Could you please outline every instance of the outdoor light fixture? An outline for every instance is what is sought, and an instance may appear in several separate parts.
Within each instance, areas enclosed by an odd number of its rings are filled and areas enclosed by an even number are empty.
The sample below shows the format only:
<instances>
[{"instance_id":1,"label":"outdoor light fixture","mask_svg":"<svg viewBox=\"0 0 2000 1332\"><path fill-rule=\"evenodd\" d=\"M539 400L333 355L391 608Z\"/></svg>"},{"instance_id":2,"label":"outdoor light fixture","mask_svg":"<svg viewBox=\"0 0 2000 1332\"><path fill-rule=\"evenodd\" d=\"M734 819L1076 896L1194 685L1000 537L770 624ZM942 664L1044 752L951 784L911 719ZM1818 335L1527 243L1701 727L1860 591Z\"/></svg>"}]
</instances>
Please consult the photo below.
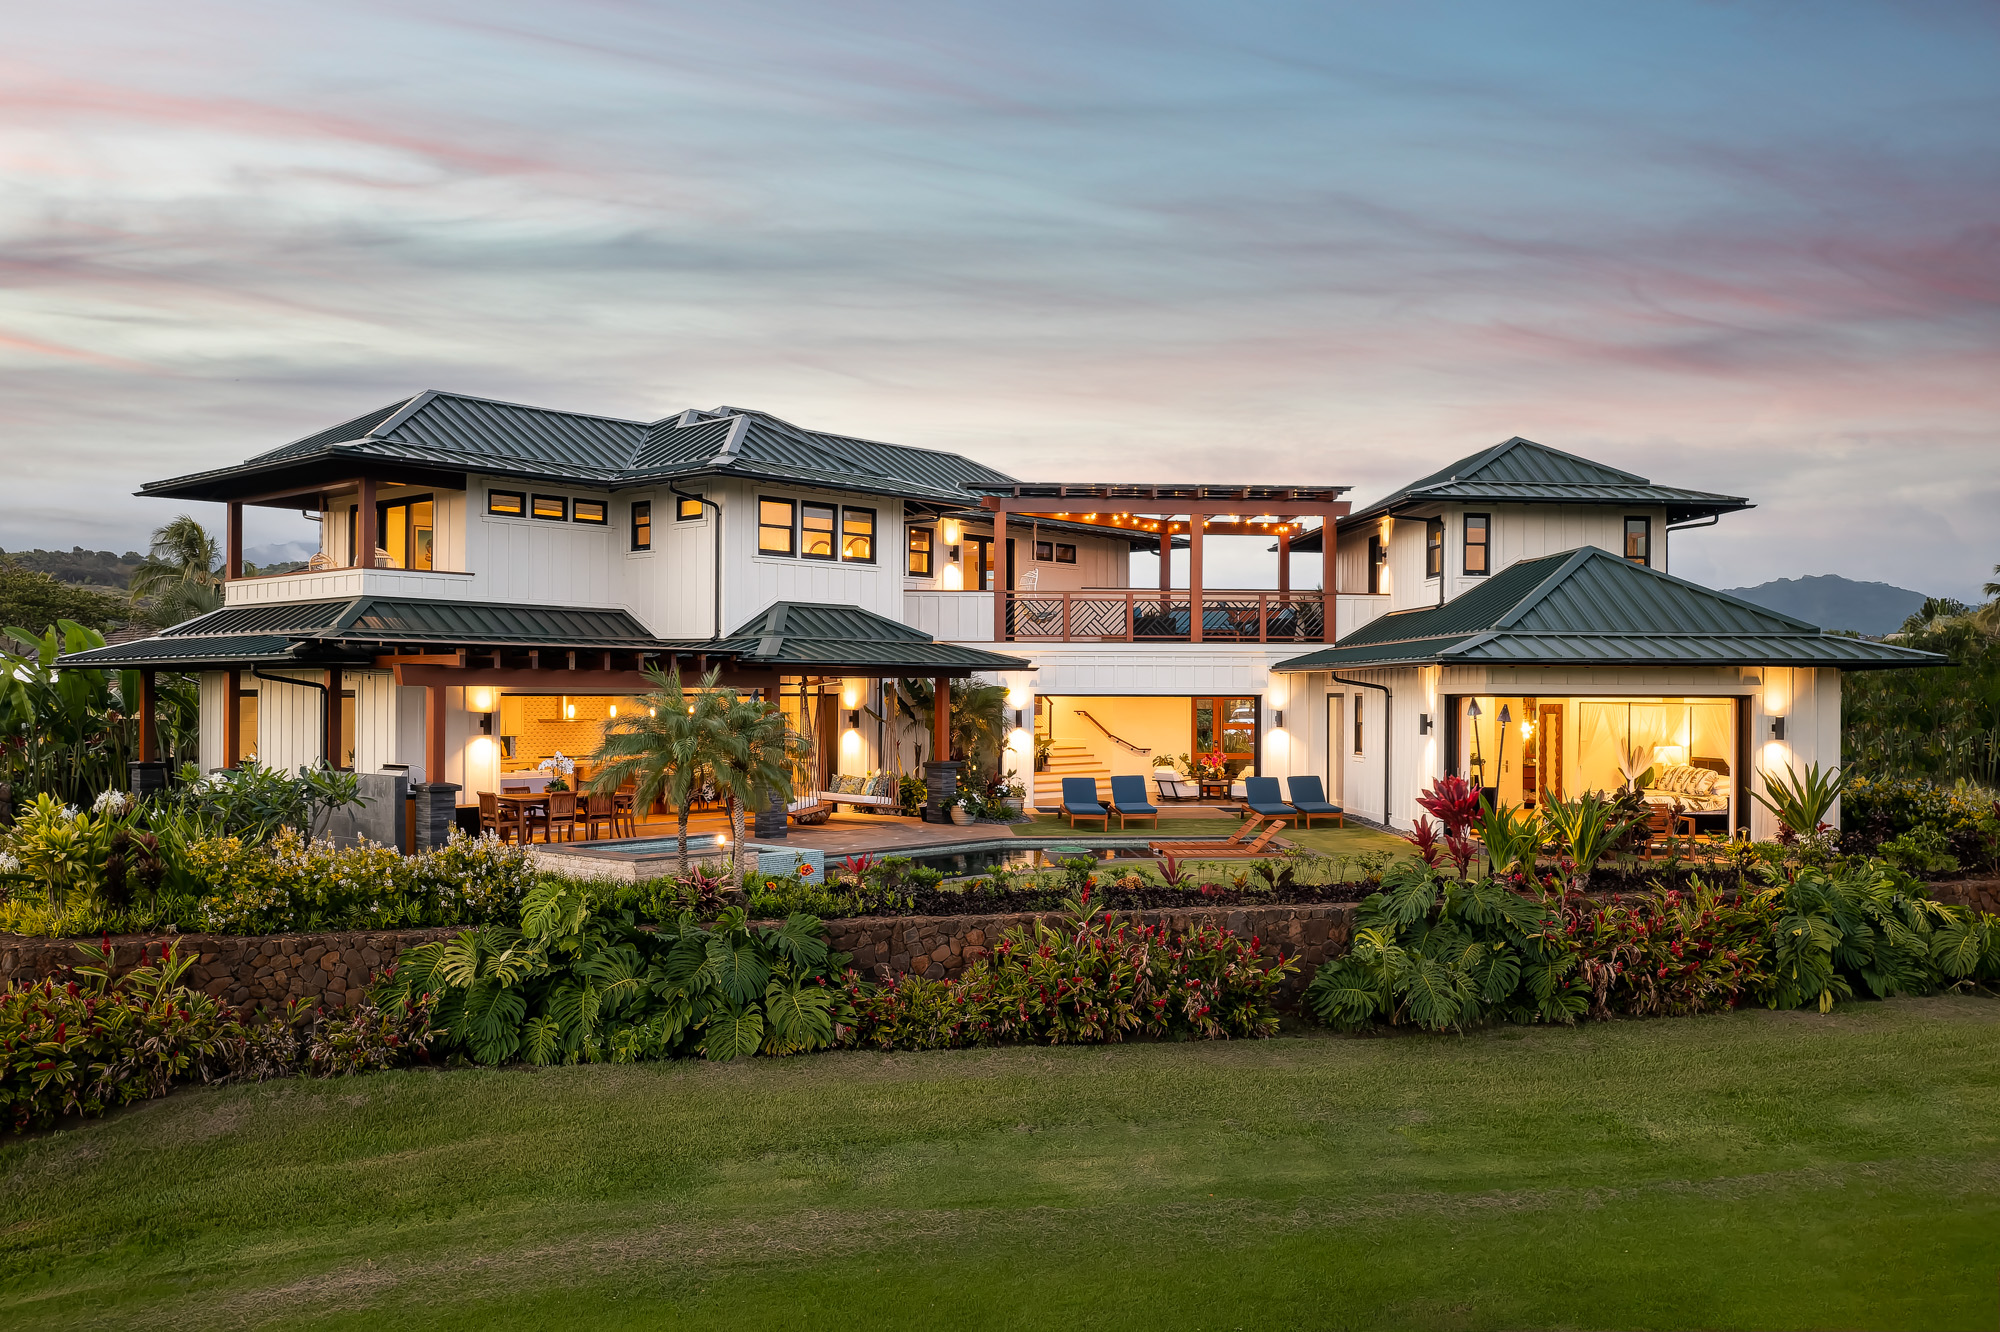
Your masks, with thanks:
<instances>
[{"instance_id":1,"label":"outdoor light fixture","mask_svg":"<svg viewBox=\"0 0 2000 1332\"><path fill-rule=\"evenodd\" d=\"M1419 734L1430 734L1433 729L1433 722L1432 715L1428 713L1419 713Z\"/></svg>"},{"instance_id":2,"label":"outdoor light fixture","mask_svg":"<svg viewBox=\"0 0 2000 1332\"><path fill-rule=\"evenodd\" d=\"M1771 717L1770 722L1770 739L1775 742L1783 742L1785 738L1785 717Z\"/></svg>"},{"instance_id":3,"label":"outdoor light fixture","mask_svg":"<svg viewBox=\"0 0 2000 1332\"><path fill-rule=\"evenodd\" d=\"M1476 698L1468 703L1468 715L1476 719L1484 714L1478 703Z\"/></svg>"},{"instance_id":4,"label":"outdoor light fixture","mask_svg":"<svg viewBox=\"0 0 2000 1332\"><path fill-rule=\"evenodd\" d=\"M850 710L848 716L848 725L849 729L858 730L859 722L859 710Z\"/></svg>"},{"instance_id":5,"label":"outdoor light fixture","mask_svg":"<svg viewBox=\"0 0 2000 1332\"><path fill-rule=\"evenodd\" d=\"M1278 729L1283 729L1284 725L1284 714L1282 709L1274 709L1274 726Z\"/></svg>"},{"instance_id":6,"label":"outdoor light fixture","mask_svg":"<svg viewBox=\"0 0 2000 1332\"><path fill-rule=\"evenodd\" d=\"M481 714L480 723L481 733L489 736L493 734L493 714L490 710Z\"/></svg>"}]
</instances>

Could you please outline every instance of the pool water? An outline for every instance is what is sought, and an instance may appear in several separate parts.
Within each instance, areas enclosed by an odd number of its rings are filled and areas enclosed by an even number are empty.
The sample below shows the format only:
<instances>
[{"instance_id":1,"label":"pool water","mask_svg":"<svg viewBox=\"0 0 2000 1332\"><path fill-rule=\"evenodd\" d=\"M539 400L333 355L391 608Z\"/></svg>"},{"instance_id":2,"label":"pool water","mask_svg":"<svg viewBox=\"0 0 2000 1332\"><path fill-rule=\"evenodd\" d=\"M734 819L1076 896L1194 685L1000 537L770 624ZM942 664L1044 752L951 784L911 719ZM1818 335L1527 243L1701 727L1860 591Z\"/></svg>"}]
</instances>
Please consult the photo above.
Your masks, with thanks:
<instances>
[{"instance_id":1,"label":"pool water","mask_svg":"<svg viewBox=\"0 0 2000 1332\"><path fill-rule=\"evenodd\" d=\"M905 850L887 849L861 853L877 860L900 855L917 865L935 868L950 876L986 873L999 869L1018 870L1051 866L1064 858L1085 855L1100 859L1121 856L1150 857L1144 838L1099 838L1081 842L1066 838L1009 837L991 840ZM675 854L677 847L676 839L669 837L602 843L593 848L594 854L644 857ZM745 842L745 850L776 856L797 855L828 868L841 864L846 857L834 853L816 854L778 844ZM720 837L712 834L689 837L689 854L703 856L719 855L724 848Z\"/></svg>"}]
</instances>

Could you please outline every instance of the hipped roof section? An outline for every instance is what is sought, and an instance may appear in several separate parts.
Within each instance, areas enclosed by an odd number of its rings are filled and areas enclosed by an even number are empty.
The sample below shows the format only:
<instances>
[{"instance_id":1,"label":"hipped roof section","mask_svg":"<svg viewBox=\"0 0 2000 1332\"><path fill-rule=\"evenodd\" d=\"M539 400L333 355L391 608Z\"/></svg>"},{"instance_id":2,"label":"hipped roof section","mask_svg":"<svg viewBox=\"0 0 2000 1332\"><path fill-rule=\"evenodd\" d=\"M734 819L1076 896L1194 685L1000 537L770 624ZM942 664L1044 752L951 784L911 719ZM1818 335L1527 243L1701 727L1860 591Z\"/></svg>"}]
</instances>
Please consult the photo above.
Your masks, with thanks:
<instances>
[{"instance_id":1,"label":"hipped roof section","mask_svg":"<svg viewBox=\"0 0 2000 1332\"><path fill-rule=\"evenodd\" d=\"M958 506L973 499L969 485L1003 483L1010 478L961 455L811 431L756 410L723 407L708 411L691 410L651 423L562 411L430 390L226 467L147 484L139 495L204 500L241 500L298 485L337 482L363 473L410 474L414 484L441 484L443 474L468 472L613 490L721 474L771 482L886 495Z\"/></svg>"},{"instance_id":2,"label":"hipped roof section","mask_svg":"<svg viewBox=\"0 0 2000 1332\"><path fill-rule=\"evenodd\" d=\"M1494 447L1469 455L1339 520L1337 531L1369 525L1383 516L1450 503L1548 503L1666 507L1669 522L1676 523L1754 507L1746 498L1654 484L1647 478L1516 436ZM1307 552L1320 550L1320 534L1313 531L1292 542L1294 551Z\"/></svg>"},{"instance_id":3,"label":"hipped roof section","mask_svg":"<svg viewBox=\"0 0 2000 1332\"><path fill-rule=\"evenodd\" d=\"M1290 672L1417 664L1675 666L1783 665L1865 670L1943 663L1938 655L1826 633L1814 625L1631 562L1594 546L1518 562L1444 605L1390 613L1363 625L1335 646L1282 662L1273 669Z\"/></svg>"}]
</instances>

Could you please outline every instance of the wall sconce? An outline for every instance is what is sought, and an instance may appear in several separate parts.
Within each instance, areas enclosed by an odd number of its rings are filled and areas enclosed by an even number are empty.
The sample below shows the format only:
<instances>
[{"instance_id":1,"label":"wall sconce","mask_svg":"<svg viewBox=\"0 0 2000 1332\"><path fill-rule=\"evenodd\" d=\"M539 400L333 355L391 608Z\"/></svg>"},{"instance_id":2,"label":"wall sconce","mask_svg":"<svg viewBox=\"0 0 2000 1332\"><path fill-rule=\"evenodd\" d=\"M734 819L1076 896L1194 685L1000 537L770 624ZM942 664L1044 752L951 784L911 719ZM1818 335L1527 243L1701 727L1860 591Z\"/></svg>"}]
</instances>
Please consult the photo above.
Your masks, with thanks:
<instances>
[{"instance_id":1,"label":"wall sconce","mask_svg":"<svg viewBox=\"0 0 2000 1332\"><path fill-rule=\"evenodd\" d=\"M490 710L480 714L480 730L483 735L492 735L494 728L494 715Z\"/></svg>"},{"instance_id":2,"label":"wall sconce","mask_svg":"<svg viewBox=\"0 0 2000 1332\"><path fill-rule=\"evenodd\" d=\"M1423 735L1431 734L1433 728L1433 718L1431 713L1419 713L1419 733Z\"/></svg>"},{"instance_id":3,"label":"wall sconce","mask_svg":"<svg viewBox=\"0 0 2000 1332\"><path fill-rule=\"evenodd\" d=\"M948 563L957 564L961 559L961 547L956 543L947 545L945 555Z\"/></svg>"},{"instance_id":4,"label":"wall sconce","mask_svg":"<svg viewBox=\"0 0 2000 1332\"><path fill-rule=\"evenodd\" d=\"M1770 739L1775 742L1783 742L1785 738L1785 717L1771 717L1770 722Z\"/></svg>"},{"instance_id":5,"label":"wall sconce","mask_svg":"<svg viewBox=\"0 0 2000 1332\"><path fill-rule=\"evenodd\" d=\"M1016 707L1014 711L1014 728L1018 730L1023 728L1023 709Z\"/></svg>"},{"instance_id":6,"label":"wall sconce","mask_svg":"<svg viewBox=\"0 0 2000 1332\"><path fill-rule=\"evenodd\" d=\"M850 710L848 716L848 728L854 730L858 730L860 717L859 719L859 710Z\"/></svg>"},{"instance_id":7,"label":"wall sconce","mask_svg":"<svg viewBox=\"0 0 2000 1332\"><path fill-rule=\"evenodd\" d=\"M1279 729L1284 729L1284 714L1283 709L1274 709L1274 728Z\"/></svg>"},{"instance_id":8,"label":"wall sconce","mask_svg":"<svg viewBox=\"0 0 2000 1332\"><path fill-rule=\"evenodd\" d=\"M1389 547L1387 541L1383 541L1378 546L1375 562L1379 565L1386 565L1389 561Z\"/></svg>"}]
</instances>

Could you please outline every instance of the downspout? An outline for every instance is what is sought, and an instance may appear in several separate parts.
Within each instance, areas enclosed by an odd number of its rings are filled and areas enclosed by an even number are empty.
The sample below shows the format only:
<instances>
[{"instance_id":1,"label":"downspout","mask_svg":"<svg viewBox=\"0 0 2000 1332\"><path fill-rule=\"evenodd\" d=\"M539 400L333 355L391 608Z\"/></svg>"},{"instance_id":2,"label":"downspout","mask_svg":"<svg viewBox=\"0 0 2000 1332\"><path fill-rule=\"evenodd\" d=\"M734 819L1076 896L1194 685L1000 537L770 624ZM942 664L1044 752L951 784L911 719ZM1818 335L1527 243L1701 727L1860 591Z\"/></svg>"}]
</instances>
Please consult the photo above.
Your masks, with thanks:
<instances>
[{"instance_id":1,"label":"downspout","mask_svg":"<svg viewBox=\"0 0 2000 1332\"><path fill-rule=\"evenodd\" d=\"M1710 515L1707 520L1676 525L1668 524L1663 529L1663 557L1662 572L1670 572L1671 535L1674 531L1715 526L1719 521L1719 513Z\"/></svg>"},{"instance_id":2,"label":"downspout","mask_svg":"<svg viewBox=\"0 0 2000 1332\"><path fill-rule=\"evenodd\" d=\"M326 753L326 738L328 711L331 696L329 686L321 682L269 674L259 668L253 668L251 674L258 679L316 689L321 693L321 713L317 729L320 737L319 746L322 751L322 760L329 769L337 767Z\"/></svg>"},{"instance_id":3,"label":"downspout","mask_svg":"<svg viewBox=\"0 0 2000 1332\"><path fill-rule=\"evenodd\" d=\"M1389 686L1345 678L1334 672L1328 672L1332 681L1345 685L1381 690L1385 697L1385 724L1383 730L1384 789L1384 827L1393 829L1390 807L1391 799L1391 771L1393 708L1393 694Z\"/></svg>"},{"instance_id":4,"label":"downspout","mask_svg":"<svg viewBox=\"0 0 2000 1332\"><path fill-rule=\"evenodd\" d=\"M690 499L714 510L713 625L711 637L719 640L722 636L722 571L723 563L722 532L722 508L720 504L702 495L682 492L669 485L670 493L681 499Z\"/></svg>"}]
</instances>

